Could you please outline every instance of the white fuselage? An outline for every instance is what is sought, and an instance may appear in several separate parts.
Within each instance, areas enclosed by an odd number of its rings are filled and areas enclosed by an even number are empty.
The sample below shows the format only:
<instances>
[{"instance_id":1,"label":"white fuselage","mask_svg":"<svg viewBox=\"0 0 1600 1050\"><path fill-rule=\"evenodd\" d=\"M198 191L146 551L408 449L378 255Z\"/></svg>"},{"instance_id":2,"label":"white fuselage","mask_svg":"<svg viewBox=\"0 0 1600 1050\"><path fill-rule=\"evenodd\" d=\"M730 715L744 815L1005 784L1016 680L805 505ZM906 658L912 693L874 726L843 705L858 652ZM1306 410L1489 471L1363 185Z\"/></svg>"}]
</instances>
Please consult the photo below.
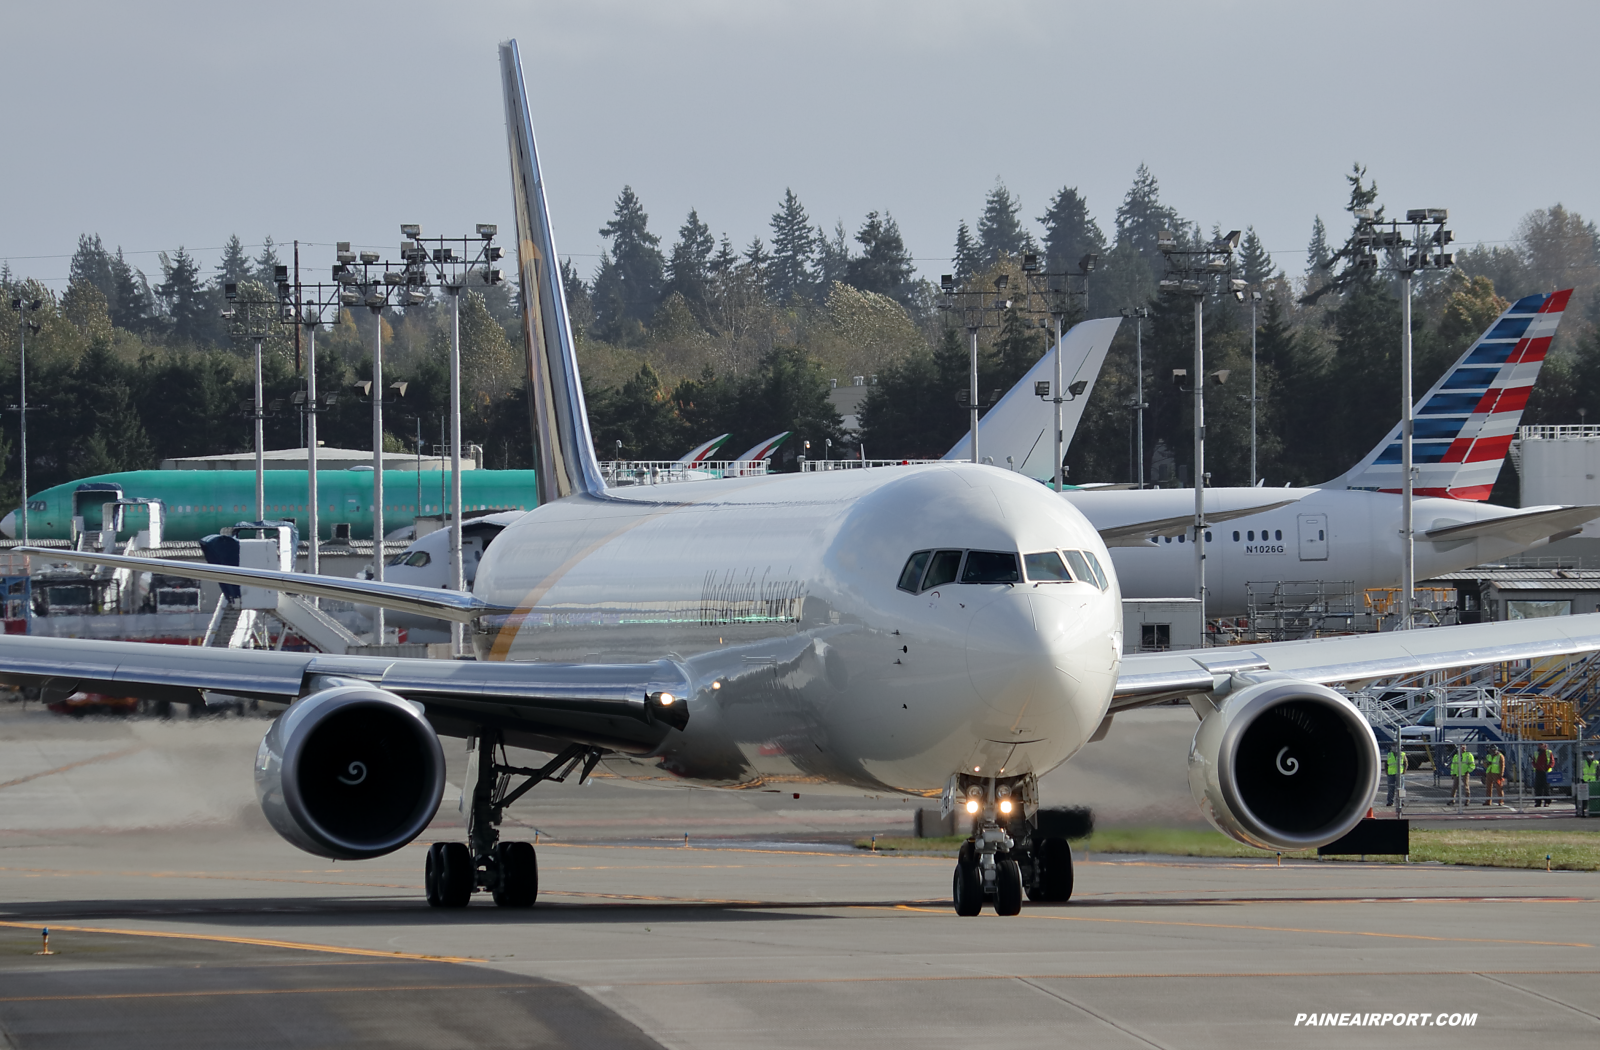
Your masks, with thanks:
<instances>
[{"instance_id":1,"label":"white fuselage","mask_svg":"<svg viewBox=\"0 0 1600 1050\"><path fill-rule=\"evenodd\" d=\"M482 558L474 591L481 599L526 610L487 624L475 639L482 658L620 664L656 660L669 653L693 683L688 726L646 759L609 758L612 770L641 779L678 778L725 786L821 789L829 784L936 796L955 772L1006 777L1048 771L1076 752L1101 723L1113 694L1120 653L1120 603L1114 579L1106 591L1090 583L951 584L914 595L896 587L911 553L936 548L1028 553L1054 549L1090 550L1108 564L1099 536L1077 511L1033 480L987 466L940 465L766 477L624 490L559 500L529 513L502 533Z\"/></svg>"},{"instance_id":2,"label":"white fuselage","mask_svg":"<svg viewBox=\"0 0 1600 1050\"><path fill-rule=\"evenodd\" d=\"M1354 584L1355 591L1398 586L1401 574L1400 495L1352 489L1219 488L1205 491L1209 513L1294 498L1289 506L1212 525L1206 549L1207 615L1234 616L1247 612L1246 584L1315 580ZM1423 538L1430 529L1504 516L1512 511L1487 504L1425 496L1414 501L1416 579L1420 580L1511 555L1529 546L1500 536L1437 542ZM1188 534L1174 533L1111 551L1125 598L1194 597L1195 551ZM1097 528L1193 514L1193 489L1150 490L1074 491L1063 494Z\"/></svg>"}]
</instances>

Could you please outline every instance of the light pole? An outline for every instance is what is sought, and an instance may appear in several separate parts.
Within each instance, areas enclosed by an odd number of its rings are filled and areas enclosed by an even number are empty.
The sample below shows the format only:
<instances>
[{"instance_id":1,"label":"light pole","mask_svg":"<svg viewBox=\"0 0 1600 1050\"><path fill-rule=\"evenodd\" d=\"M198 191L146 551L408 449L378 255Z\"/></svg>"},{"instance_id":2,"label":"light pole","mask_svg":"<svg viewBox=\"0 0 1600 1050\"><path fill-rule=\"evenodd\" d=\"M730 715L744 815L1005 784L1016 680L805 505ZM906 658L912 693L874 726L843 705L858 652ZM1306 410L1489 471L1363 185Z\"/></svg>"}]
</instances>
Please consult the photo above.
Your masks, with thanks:
<instances>
[{"instance_id":1,"label":"light pole","mask_svg":"<svg viewBox=\"0 0 1600 1050\"><path fill-rule=\"evenodd\" d=\"M43 301L38 298L25 298L19 294L12 299L12 307L18 314L19 354L19 468L21 488L20 528L19 534L24 546L29 543L29 509L27 437L27 399L25 337L29 331L37 333L42 329L38 322L28 320L27 314L42 309Z\"/></svg>"},{"instance_id":2,"label":"light pole","mask_svg":"<svg viewBox=\"0 0 1600 1050\"><path fill-rule=\"evenodd\" d=\"M1250 479L1251 488L1258 484L1257 465L1257 407L1260 401L1257 395L1257 309L1263 294L1258 290L1250 290L1248 294L1252 312L1251 343L1251 385L1249 397L1240 399L1249 401L1251 414ZM1242 301L1246 298L1245 290L1234 288L1233 294L1237 300Z\"/></svg>"},{"instance_id":3,"label":"light pole","mask_svg":"<svg viewBox=\"0 0 1600 1050\"><path fill-rule=\"evenodd\" d=\"M267 316L268 308L277 313L282 310L281 300L239 299L237 283L228 282L224 284L225 299L229 305L221 312L224 319L239 320L240 334L251 340L253 348L254 393L253 406L246 412L253 420L255 482L254 489L254 521L265 521L264 482L264 420L267 414L264 399L262 356L264 342L270 322ZM286 284L286 268L279 266L278 270L283 272L283 279ZM238 315L242 308L243 316Z\"/></svg>"},{"instance_id":4,"label":"light pole","mask_svg":"<svg viewBox=\"0 0 1600 1050\"><path fill-rule=\"evenodd\" d=\"M408 295L415 295L430 283L428 266L433 266L433 277L450 298L451 308L449 442L451 457L449 510L451 587L459 592L466 589L463 555L461 464L461 391L460 294L469 277L476 276L489 286L503 281L503 271L490 265L503 257L503 249L491 243L497 233L497 225L480 223L476 227L476 238L423 238L418 224L402 224L402 254L407 263ZM466 656L464 624L451 624L452 657ZM456 256L454 244L461 244L461 254ZM430 251L424 244L436 245Z\"/></svg>"},{"instance_id":5,"label":"light pole","mask_svg":"<svg viewBox=\"0 0 1600 1050\"><path fill-rule=\"evenodd\" d=\"M1058 493L1062 490L1064 479L1064 430L1062 405L1080 395L1087 386L1087 381L1075 381L1069 389L1065 382L1061 349L1064 319L1071 312L1072 298L1076 294L1087 298L1087 279L1099 257L1091 253L1080 257L1078 274L1040 272L1038 254L1028 253L1023 256L1022 268L1027 282L1030 305L1032 294L1036 287L1045 295L1054 330L1054 386L1040 382L1035 384L1036 395L1053 403L1054 415L1054 447L1053 488ZM1073 275L1082 278L1083 286L1078 292L1071 289L1068 281Z\"/></svg>"},{"instance_id":6,"label":"light pole","mask_svg":"<svg viewBox=\"0 0 1600 1050\"><path fill-rule=\"evenodd\" d=\"M940 305L942 312L960 311L963 325L969 334L969 390L957 393L957 401L970 412L971 463L981 463L978 428L980 410L998 400L1001 392L995 390L989 400L980 400L978 385L978 333L982 328L996 327L998 322L985 321L989 312L1000 313L1010 308L1012 301L1004 296L1009 284L1009 275L1002 273L994 279L995 298L986 304L987 293L975 290L959 290L952 275L941 275L941 287L944 298Z\"/></svg>"},{"instance_id":7,"label":"light pole","mask_svg":"<svg viewBox=\"0 0 1600 1050\"><path fill-rule=\"evenodd\" d=\"M320 495L317 462L318 438L318 415L336 403L338 396L337 391L319 399L316 372L316 335L324 319L324 311L332 310L336 318L347 294L359 304L359 295L345 292L339 284L303 284L296 280L293 286L293 302L289 301L289 289L280 282L279 294L284 303L282 314L284 323L296 324L297 336L302 329L305 334L305 390L294 392L293 405L302 414L307 451L308 571L313 574L320 572L320 528L319 505Z\"/></svg>"},{"instance_id":8,"label":"light pole","mask_svg":"<svg viewBox=\"0 0 1600 1050\"><path fill-rule=\"evenodd\" d=\"M1414 537L1414 491L1415 473L1413 453L1414 415L1412 380L1412 282L1417 270L1443 270L1453 266L1453 254L1443 251L1453 240L1453 233L1445 228L1449 211L1441 209L1408 209L1405 221L1383 219L1380 212L1362 208L1354 213L1358 223L1350 246L1351 268L1356 273L1377 269L1376 249L1385 251L1391 271L1399 276L1401 315L1401 510L1402 568L1399 629L1404 630L1413 627L1415 584Z\"/></svg>"},{"instance_id":9,"label":"light pole","mask_svg":"<svg viewBox=\"0 0 1600 1050\"><path fill-rule=\"evenodd\" d=\"M1124 318L1133 318L1136 322L1136 395L1130 407L1135 413L1137 418L1136 428L1137 444L1137 486L1141 491L1145 486L1144 430L1143 425L1145 411L1149 406L1144 400L1142 390L1142 321L1150 316L1148 307L1123 307L1120 312Z\"/></svg>"},{"instance_id":10,"label":"light pole","mask_svg":"<svg viewBox=\"0 0 1600 1050\"><path fill-rule=\"evenodd\" d=\"M1193 394L1195 512L1192 543L1195 551L1195 588L1200 610L1202 647L1206 641L1205 534L1206 530L1204 494L1206 476L1204 469L1204 400L1203 303L1216 278L1228 279L1230 291L1240 289L1244 283L1233 279L1233 252L1238 246L1241 231L1233 231L1204 247L1179 248L1171 232L1163 230L1158 235L1158 247L1166 259L1167 273L1158 285L1161 293L1189 295L1192 299L1194 314L1194 363L1193 380L1186 389L1183 385L1185 370L1174 370L1173 376L1180 389ZM1212 376L1219 386L1227 377L1227 371L1219 371Z\"/></svg>"}]
</instances>

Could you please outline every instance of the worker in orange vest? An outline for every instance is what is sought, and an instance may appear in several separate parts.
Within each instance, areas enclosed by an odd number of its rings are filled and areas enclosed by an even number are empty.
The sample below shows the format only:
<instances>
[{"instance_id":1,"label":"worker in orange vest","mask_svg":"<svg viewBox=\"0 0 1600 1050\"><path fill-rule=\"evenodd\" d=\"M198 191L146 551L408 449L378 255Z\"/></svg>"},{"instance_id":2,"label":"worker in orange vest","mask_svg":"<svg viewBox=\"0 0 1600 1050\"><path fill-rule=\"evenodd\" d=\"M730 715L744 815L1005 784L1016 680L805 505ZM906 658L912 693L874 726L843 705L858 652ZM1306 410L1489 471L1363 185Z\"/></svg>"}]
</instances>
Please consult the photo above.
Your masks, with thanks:
<instances>
[{"instance_id":1,"label":"worker in orange vest","mask_svg":"<svg viewBox=\"0 0 1600 1050\"><path fill-rule=\"evenodd\" d=\"M1501 805L1505 804L1504 790L1506 758L1497 745L1491 744L1485 758L1484 775L1486 792L1485 807L1490 806L1496 792L1498 790Z\"/></svg>"}]
</instances>

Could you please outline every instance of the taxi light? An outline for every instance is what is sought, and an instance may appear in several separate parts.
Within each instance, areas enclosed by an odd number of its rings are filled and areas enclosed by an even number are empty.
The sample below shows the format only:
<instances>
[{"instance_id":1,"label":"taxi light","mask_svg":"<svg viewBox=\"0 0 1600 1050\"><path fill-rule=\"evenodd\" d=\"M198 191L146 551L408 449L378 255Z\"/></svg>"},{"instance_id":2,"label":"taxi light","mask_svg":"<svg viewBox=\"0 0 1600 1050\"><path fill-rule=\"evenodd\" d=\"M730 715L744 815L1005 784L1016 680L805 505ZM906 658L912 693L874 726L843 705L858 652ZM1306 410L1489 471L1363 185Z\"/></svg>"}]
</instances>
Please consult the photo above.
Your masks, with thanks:
<instances>
[{"instance_id":1,"label":"taxi light","mask_svg":"<svg viewBox=\"0 0 1600 1050\"><path fill-rule=\"evenodd\" d=\"M999 809L1002 814L1008 814L1012 812L1013 806L1012 802L1008 798L999 802Z\"/></svg>"},{"instance_id":2,"label":"taxi light","mask_svg":"<svg viewBox=\"0 0 1600 1050\"><path fill-rule=\"evenodd\" d=\"M980 807L980 803L975 799L969 799L966 804L966 811L970 814L978 814Z\"/></svg>"},{"instance_id":3,"label":"taxi light","mask_svg":"<svg viewBox=\"0 0 1600 1050\"><path fill-rule=\"evenodd\" d=\"M675 702L676 698L671 692L662 692L658 694L658 702L663 706L670 706Z\"/></svg>"}]
</instances>

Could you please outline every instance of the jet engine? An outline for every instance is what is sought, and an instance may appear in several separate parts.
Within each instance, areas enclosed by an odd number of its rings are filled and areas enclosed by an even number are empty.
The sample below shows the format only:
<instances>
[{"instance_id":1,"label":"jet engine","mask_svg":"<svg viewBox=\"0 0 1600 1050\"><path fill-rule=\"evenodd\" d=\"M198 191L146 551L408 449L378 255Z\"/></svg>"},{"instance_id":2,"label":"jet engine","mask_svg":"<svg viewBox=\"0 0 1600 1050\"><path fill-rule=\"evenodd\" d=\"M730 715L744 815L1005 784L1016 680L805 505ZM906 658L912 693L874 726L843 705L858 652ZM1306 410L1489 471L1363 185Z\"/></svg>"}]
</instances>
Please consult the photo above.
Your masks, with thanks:
<instances>
[{"instance_id":1,"label":"jet engine","mask_svg":"<svg viewBox=\"0 0 1600 1050\"><path fill-rule=\"evenodd\" d=\"M1301 681L1279 680L1254 683L1229 695L1220 708L1203 719L1193 741L1188 761L1189 782L1196 802L1215 827L1236 840L1262 849L1295 850L1312 848L1332 842L1351 830L1368 811L1377 782L1380 761L1375 738L1366 720L1349 701L1329 688Z\"/></svg>"},{"instance_id":2,"label":"jet engine","mask_svg":"<svg viewBox=\"0 0 1600 1050\"><path fill-rule=\"evenodd\" d=\"M370 858L392 852L414 839L432 820L443 794L446 765L437 735L418 705L367 683L350 683L319 690L295 702L274 722L259 747L255 770L258 799L270 823L289 842L314 855L341 860Z\"/></svg>"}]
</instances>

